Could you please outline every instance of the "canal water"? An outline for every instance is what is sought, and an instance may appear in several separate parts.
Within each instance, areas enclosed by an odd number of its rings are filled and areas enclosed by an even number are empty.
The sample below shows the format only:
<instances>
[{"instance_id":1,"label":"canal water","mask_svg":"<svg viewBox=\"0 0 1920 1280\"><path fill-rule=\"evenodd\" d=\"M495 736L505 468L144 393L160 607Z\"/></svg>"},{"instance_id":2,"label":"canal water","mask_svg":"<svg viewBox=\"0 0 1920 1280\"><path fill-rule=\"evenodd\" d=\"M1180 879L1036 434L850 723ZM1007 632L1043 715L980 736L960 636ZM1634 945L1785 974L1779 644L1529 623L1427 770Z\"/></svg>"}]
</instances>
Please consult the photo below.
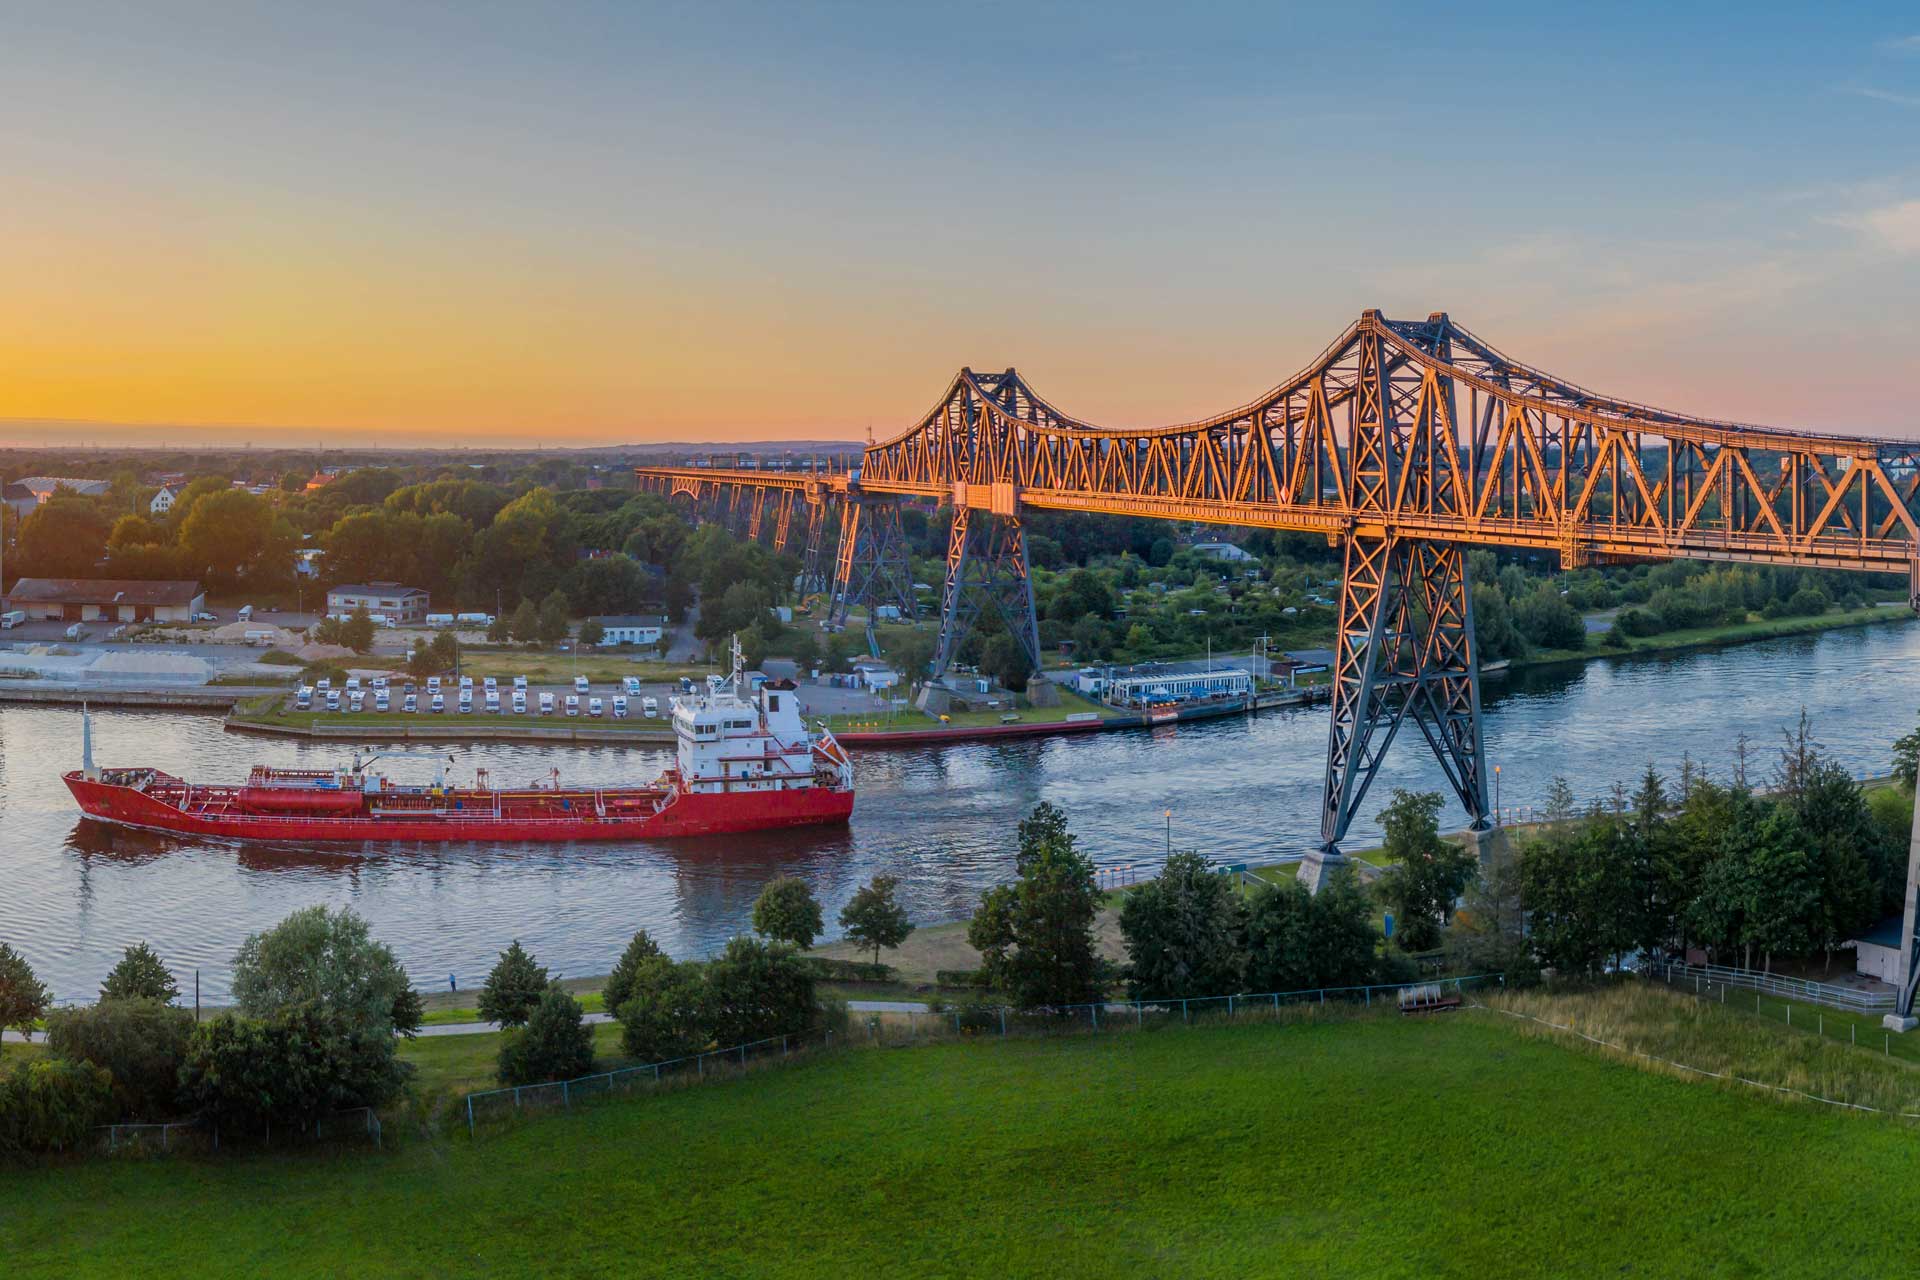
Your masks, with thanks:
<instances>
[{"instance_id":1,"label":"canal water","mask_svg":"<svg viewBox=\"0 0 1920 1280\"><path fill-rule=\"evenodd\" d=\"M351 847L244 845L117 831L79 818L58 776L80 760L80 715L72 709L0 704L0 938L21 949L60 998L89 997L124 945L147 939L184 979L198 968L205 996L225 993L232 954L246 935L314 902L355 908L423 986L477 985L499 949L518 937L558 974L605 973L633 930L644 927L676 957L704 956L747 927L753 900L766 880L789 873L812 883L831 923L857 886L879 872L899 876L916 921L962 917L986 887L1010 876L1014 823L1039 800L1057 804L1102 867L1152 863L1164 854L1170 808L1173 844L1223 860L1257 861L1305 851L1314 841L1327 732L1324 706L1184 726L1063 738L857 753L859 797L850 827L672 842L546 846ZM1772 768L1781 734L1806 707L1817 739L1850 769L1884 771L1893 739L1920 722L1920 626L1888 625L1659 657L1601 661L1489 679L1484 689L1486 743L1508 807L1540 803L1554 774L1565 774L1584 803L1653 764L1671 778L1686 752L1721 778L1731 773L1738 734L1749 736L1756 783ZM95 714L95 757L102 765L151 765L190 779L239 780L253 763L327 768L343 748L226 734L215 716L109 710ZM463 752L458 769L486 766L497 782L520 784L559 770L565 782L609 784L651 779L669 759L661 749L488 745ZM1446 789L1419 731L1409 724L1391 749L1348 846L1360 849L1378 836L1374 816L1394 786ZM431 766L399 761L395 777Z\"/></svg>"}]
</instances>

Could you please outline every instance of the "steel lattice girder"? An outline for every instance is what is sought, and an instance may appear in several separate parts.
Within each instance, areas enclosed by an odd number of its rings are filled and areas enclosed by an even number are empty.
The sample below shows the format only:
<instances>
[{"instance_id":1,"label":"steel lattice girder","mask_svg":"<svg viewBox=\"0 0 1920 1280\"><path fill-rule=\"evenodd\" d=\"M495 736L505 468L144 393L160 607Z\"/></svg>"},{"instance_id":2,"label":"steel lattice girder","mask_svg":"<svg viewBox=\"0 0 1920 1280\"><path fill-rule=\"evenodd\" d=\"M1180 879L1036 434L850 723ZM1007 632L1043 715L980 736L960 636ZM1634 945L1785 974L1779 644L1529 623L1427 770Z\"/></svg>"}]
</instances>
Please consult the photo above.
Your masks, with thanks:
<instances>
[{"instance_id":1,"label":"steel lattice girder","mask_svg":"<svg viewBox=\"0 0 1920 1280\"><path fill-rule=\"evenodd\" d=\"M1332 692L1332 710L1321 825L1323 849L1337 851L1398 729L1409 713L1420 727L1475 828L1484 828L1489 820L1480 718L1477 656L1473 634L1471 591L1465 548L1419 540L1355 536L1347 544Z\"/></svg>"},{"instance_id":2,"label":"steel lattice girder","mask_svg":"<svg viewBox=\"0 0 1920 1280\"><path fill-rule=\"evenodd\" d=\"M852 606L863 603L871 609L887 604L898 605L904 618L914 618L917 612L912 583L909 549L901 523L899 500L850 495L842 506L842 522L829 620L832 627L844 626Z\"/></svg>"},{"instance_id":3,"label":"steel lattice girder","mask_svg":"<svg viewBox=\"0 0 1920 1280\"><path fill-rule=\"evenodd\" d=\"M1018 517L1003 516L961 505L954 509L943 585L941 627L931 670L935 678L947 674L986 606L993 607L1028 658L1030 671L1040 670L1042 659L1024 528Z\"/></svg>"}]
</instances>

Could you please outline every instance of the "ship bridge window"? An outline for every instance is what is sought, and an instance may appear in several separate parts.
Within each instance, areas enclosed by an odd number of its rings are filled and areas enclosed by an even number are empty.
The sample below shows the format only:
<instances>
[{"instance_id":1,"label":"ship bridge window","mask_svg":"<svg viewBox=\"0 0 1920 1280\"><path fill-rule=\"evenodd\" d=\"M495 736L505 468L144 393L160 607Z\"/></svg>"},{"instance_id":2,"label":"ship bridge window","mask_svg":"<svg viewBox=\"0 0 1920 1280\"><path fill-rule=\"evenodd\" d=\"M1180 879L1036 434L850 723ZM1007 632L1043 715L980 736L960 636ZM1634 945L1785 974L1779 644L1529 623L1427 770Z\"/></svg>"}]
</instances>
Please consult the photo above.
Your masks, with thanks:
<instances>
[{"instance_id":1,"label":"ship bridge window","mask_svg":"<svg viewBox=\"0 0 1920 1280\"><path fill-rule=\"evenodd\" d=\"M726 722L726 727L730 729L750 729L754 726L752 720L730 720Z\"/></svg>"},{"instance_id":2,"label":"ship bridge window","mask_svg":"<svg viewBox=\"0 0 1920 1280\"><path fill-rule=\"evenodd\" d=\"M767 699L768 711L776 713L779 711L779 696L776 694L769 694Z\"/></svg>"}]
</instances>

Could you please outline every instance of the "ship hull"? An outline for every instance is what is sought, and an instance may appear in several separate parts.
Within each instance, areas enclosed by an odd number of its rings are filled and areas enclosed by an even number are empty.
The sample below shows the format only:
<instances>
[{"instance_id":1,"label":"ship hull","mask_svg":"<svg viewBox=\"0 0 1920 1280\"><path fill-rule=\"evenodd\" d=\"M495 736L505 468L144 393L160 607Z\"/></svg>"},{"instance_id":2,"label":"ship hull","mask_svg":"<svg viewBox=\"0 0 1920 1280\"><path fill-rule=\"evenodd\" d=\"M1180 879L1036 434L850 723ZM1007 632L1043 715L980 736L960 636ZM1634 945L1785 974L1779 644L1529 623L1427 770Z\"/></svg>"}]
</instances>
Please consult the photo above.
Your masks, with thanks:
<instances>
[{"instance_id":1,"label":"ship hull","mask_svg":"<svg viewBox=\"0 0 1920 1280\"><path fill-rule=\"evenodd\" d=\"M820 787L729 793L682 793L671 796L659 809L644 813L599 815L591 809L592 793L578 793L583 812L558 816L501 816L474 812L350 814L281 812L195 812L150 794L140 788L87 777L77 770L64 778L80 809L94 819L127 827L177 834L260 841L364 843L551 842L662 839L729 834L787 827L842 823L850 819L854 798L852 790Z\"/></svg>"}]
</instances>

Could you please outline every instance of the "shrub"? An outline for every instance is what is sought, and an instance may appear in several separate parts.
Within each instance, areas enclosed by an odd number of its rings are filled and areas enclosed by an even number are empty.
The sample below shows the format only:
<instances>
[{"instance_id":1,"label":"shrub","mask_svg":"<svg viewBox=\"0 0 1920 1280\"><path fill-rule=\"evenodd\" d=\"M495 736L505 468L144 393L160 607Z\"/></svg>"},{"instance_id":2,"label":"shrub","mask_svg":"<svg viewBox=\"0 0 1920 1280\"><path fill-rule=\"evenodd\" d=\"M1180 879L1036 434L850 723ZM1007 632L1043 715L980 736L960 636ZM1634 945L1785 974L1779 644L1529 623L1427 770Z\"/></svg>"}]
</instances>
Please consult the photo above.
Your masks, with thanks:
<instances>
[{"instance_id":1,"label":"shrub","mask_svg":"<svg viewBox=\"0 0 1920 1280\"><path fill-rule=\"evenodd\" d=\"M1237 990L1243 966L1241 943L1243 913L1239 896L1229 879L1212 870L1198 852L1181 852L1170 857L1159 876L1129 894L1120 910L1120 926L1130 958L1127 975L1135 999L1211 995Z\"/></svg>"},{"instance_id":2,"label":"shrub","mask_svg":"<svg viewBox=\"0 0 1920 1280\"><path fill-rule=\"evenodd\" d=\"M104 1069L88 1064L55 1059L22 1060L0 1078L0 1155L72 1150L84 1144L89 1130L112 1113L111 1076Z\"/></svg>"},{"instance_id":3,"label":"shrub","mask_svg":"<svg viewBox=\"0 0 1920 1280\"><path fill-rule=\"evenodd\" d=\"M1815 586L1805 586L1794 592L1787 602L1787 613L1792 616L1817 616L1827 611L1831 604L1829 597Z\"/></svg>"},{"instance_id":4,"label":"shrub","mask_svg":"<svg viewBox=\"0 0 1920 1280\"><path fill-rule=\"evenodd\" d=\"M719 957L706 964L705 979L709 1025L717 1045L723 1048L805 1029L813 1025L817 1016L813 978L802 969L790 948L749 938L733 938Z\"/></svg>"},{"instance_id":5,"label":"shrub","mask_svg":"<svg viewBox=\"0 0 1920 1280\"><path fill-rule=\"evenodd\" d=\"M795 956L795 963L817 981L880 983L893 981L896 976L894 969L888 965L858 961L811 956Z\"/></svg>"},{"instance_id":6,"label":"shrub","mask_svg":"<svg viewBox=\"0 0 1920 1280\"><path fill-rule=\"evenodd\" d=\"M100 994L101 1001L127 999L153 1000L165 1004L179 998L178 983L145 941L124 949L123 956L101 985Z\"/></svg>"},{"instance_id":7,"label":"shrub","mask_svg":"<svg viewBox=\"0 0 1920 1280\"><path fill-rule=\"evenodd\" d=\"M171 1115L175 1107L179 1075L194 1029L193 1014L152 998L109 999L93 1007L57 1011L48 1016L48 1047L53 1056L100 1067L110 1073L114 1100L120 1115L141 1118Z\"/></svg>"},{"instance_id":8,"label":"shrub","mask_svg":"<svg viewBox=\"0 0 1920 1280\"><path fill-rule=\"evenodd\" d=\"M548 969L537 964L516 938L490 971L479 997L478 1010L483 1018L509 1028L525 1025L549 985Z\"/></svg>"},{"instance_id":9,"label":"shrub","mask_svg":"<svg viewBox=\"0 0 1920 1280\"><path fill-rule=\"evenodd\" d=\"M700 965L676 963L662 955L645 959L635 966L628 996L614 1012L622 1026L622 1049L630 1057L644 1061L663 1061L702 1051L711 1043L706 986Z\"/></svg>"},{"instance_id":10,"label":"shrub","mask_svg":"<svg viewBox=\"0 0 1920 1280\"><path fill-rule=\"evenodd\" d=\"M940 969L935 971L935 982L942 986L970 986L983 987L989 984L984 972L977 970L956 970Z\"/></svg>"},{"instance_id":11,"label":"shrub","mask_svg":"<svg viewBox=\"0 0 1920 1280\"><path fill-rule=\"evenodd\" d=\"M1625 608L1616 615L1613 629L1619 634L1630 637L1643 637L1657 634L1666 628L1665 621L1657 614L1649 610L1634 608Z\"/></svg>"},{"instance_id":12,"label":"shrub","mask_svg":"<svg viewBox=\"0 0 1920 1280\"><path fill-rule=\"evenodd\" d=\"M794 877L780 877L766 884L755 903L752 920L754 932L774 941L789 943L803 950L809 949L824 927L821 906L806 883Z\"/></svg>"},{"instance_id":13,"label":"shrub","mask_svg":"<svg viewBox=\"0 0 1920 1280\"><path fill-rule=\"evenodd\" d=\"M180 1100L208 1120L251 1128L280 1124L305 1127L326 1114L356 1106L382 1106L403 1091L411 1069L397 1058L396 1041L390 1029L370 1027L340 1010L308 1004L282 1008L263 1020L226 1015L196 1027L180 1075Z\"/></svg>"},{"instance_id":14,"label":"shrub","mask_svg":"<svg viewBox=\"0 0 1920 1280\"><path fill-rule=\"evenodd\" d=\"M593 1066L594 1040L592 1029L583 1022L581 1006L572 996L556 985L548 988L532 1012L524 1029L509 1033L504 1039L497 1059L500 1082L508 1086L569 1079L587 1074Z\"/></svg>"}]
</instances>

